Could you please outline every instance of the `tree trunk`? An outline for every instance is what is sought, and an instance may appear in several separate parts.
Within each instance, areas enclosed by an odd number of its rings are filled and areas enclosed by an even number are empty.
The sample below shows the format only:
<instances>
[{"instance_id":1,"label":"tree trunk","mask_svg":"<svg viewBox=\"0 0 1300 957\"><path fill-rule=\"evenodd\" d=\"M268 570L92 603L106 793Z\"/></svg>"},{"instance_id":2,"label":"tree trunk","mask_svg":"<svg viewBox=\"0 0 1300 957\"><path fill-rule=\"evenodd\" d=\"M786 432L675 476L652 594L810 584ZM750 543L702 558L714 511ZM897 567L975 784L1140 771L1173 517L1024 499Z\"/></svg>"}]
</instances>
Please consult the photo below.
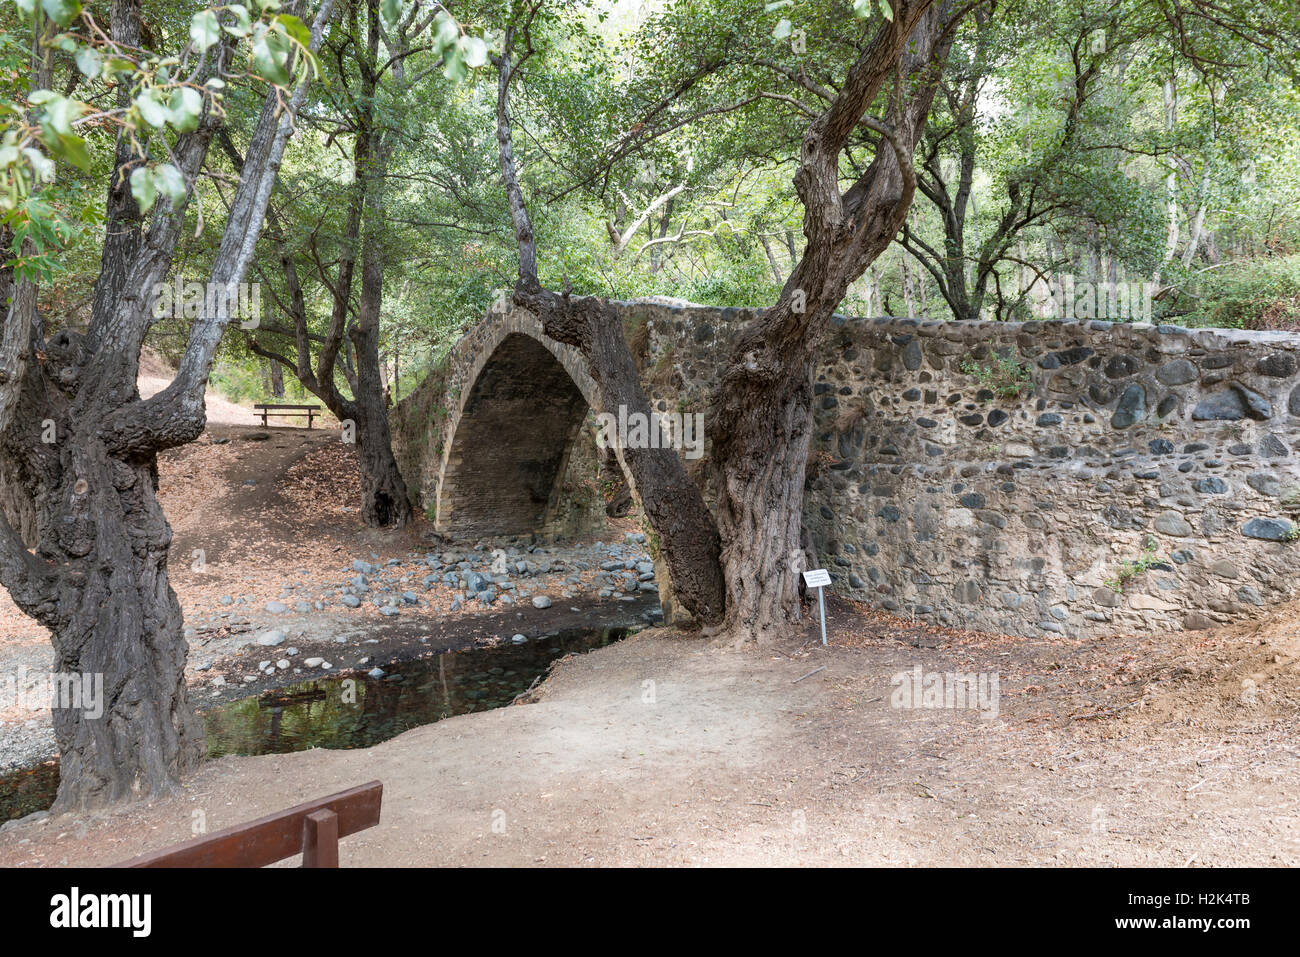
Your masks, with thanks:
<instances>
[{"instance_id":1,"label":"tree trunk","mask_svg":"<svg viewBox=\"0 0 1300 957\"><path fill-rule=\"evenodd\" d=\"M59 537L66 578L59 592L60 620L52 626L56 672L103 682L102 717L78 704L53 709L53 726L61 757L60 786L54 810L84 809L130 797L165 793L204 756L203 724L189 705L184 671L188 648L183 632L181 608L168 580L167 566L171 532L155 496L156 461L126 464L111 458L91 440L75 453L70 449L64 473L73 486L55 491L69 505L50 516L70 529L72 535Z\"/></svg>"},{"instance_id":2,"label":"tree trunk","mask_svg":"<svg viewBox=\"0 0 1300 957\"><path fill-rule=\"evenodd\" d=\"M734 414L726 416L731 435L725 448L719 449L715 430L714 454L725 456L715 509L720 535L725 547L722 554L726 591L726 618L722 627L730 641L767 640L799 617L798 586L802 565L799 546L806 464L811 440L812 356L807 349L793 345L794 352L781 355L781 344L747 336L752 351L747 354L759 365L781 362L778 378L752 383L742 374L723 378L734 391Z\"/></svg>"},{"instance_id":3,"label":"tree trunk","mask_svg":"<svg viewBox=\"0 0 1300 957\"><path fill-rule=\"evenodd\" d=\"M799 619L798 576L804 562L800 536L806 466L812 430L813 360L818 344L850 283L863 274L902 229L917 184L910 157L921 132L952 40L947 3L932 9L928 2L895 5L895 19L860 56L828 110L813 122L803 141L801 163L794 181L805 210L806 251L775 303L741 333L712 399L709 431L718 495L716 510L727 589L723 639L726 644L768 643ZM840 191L840 155L850 131L860 122L880 134L881 143L871 164L847 192ZM902 87L912 91L910 99L895 105L892 128L864 115L868 106L896 67L905 78Z\"/></svg>"},{"instance_id":4,"label":"tree trunk","mask_svg":"<svg viewBox=\"0 0 1300 957\"><path fill-rule=\"evenodd\" d=\"M138 251L142 236L142 215L129 186L129 172L134 153L133 136L123 129L118 133L115 146L114 171L110 180L106 206L106 220L100 272L95 285L91 314L101 314L111 309L121 294L130 264ZM110 16L110 30L113 41L129 49L141 45L140 0L113 0ZM116 99L118 108L126 109L131 103L131 84L118 84Z\"/></svg>"},{"instance_id":5,"label":"tree trunk","mask_svg":"<svg viewBox=\"0 0 1300 957\"><path fill-rule=\"evenodd\" d=\"M408 494L392 451L391 435L387 414L388 394L384 362L379 352L380 320L383 297L385 212L383 205L384 176L392 153L392 133L375 133L368 162L359 162L356 171L362 182L364 228L361 239L361 278L356 322L347 330L357 365L353 403L358 413L358 442L362 468L362 517L365 524L377 527L404 526L414 518ZM370 3L370 63L375 62L379 30L377 4Z\"/></svg>"},{"instance_id":6,"label":"tree trunk","mask_svg":"<svg viewBox=\"0 0 1300 957\"><path fill-rule=\"evenodd\" d=\"M392 405L391 386L387 366L387 355L382 353L378 357L378 368L381 394L384 406L388 407Z\"/></svg>"},{"instance_id":7,"label":"tree trunk","mask_svg":"<svg viewBox=\"0 0 1300 957\"><path fill-rule=\"evenodd\" d=\"M106 416L134 398L137 355L114 355L111 322L130 278L156 275L156 270L140 270L141 215L126 183L124 165L132 159L129 138L120 134L106 209L106 234L93 305L90 337L65 332L45 344L36 309L36 286L30 279L20 283L6 314L4 345L7 394L0 406L0 449L4 456L3 579L18 607L51 630L56 689L63 688L52 709L52 724L62 761L55 811L91 808L132 795L164 793L203 756L203 726L189 707L184 672L187 651L179 604L167 580L167 551L172 535L156 498L156 456L150 452L125 460L109 453L98 434ZM138 45L141 28L136 0L117 0L112 7L110 32L115 42ZM33 88L49 88L53 78L47 48L39 44Z\"/></svg>"},{"instance_id":8,"label":"tree trunk","mask_svg":"<svg viewBox=\"0 0 1300 957\"><path fill-rule=\"evenodd\" d=\"M55 706L52 721L62 760L57 812L168 792L203 755L203 728L189 707L184 672L187 650L180 607L166 574L171 532L156 497L158 451L192 441L204 428L203 390L227 317L204 314L195 320L178 375L165 390L144 401L135 385L140 351L149 323L150 294L170 267L189 197L174 202L159 200L139 244L107 240L100 279L118 294L96 297L87 334L64 331L45 342L35 310L34 287L15 298L6 320L4 369L13 368L9 333L14 332L21 375L0 380L0 442L5 483L0 531L0 577L17 606L51 631L56 673L82 693ZM301 85L286 103L279 90L267 96L248 170L241 176L212 275L213 281L241 282L264 212L263 203L289 135L289 117L306 95ZM197 130L178 137L170 153L174 163L191 190L220 117L205 109ZM333 3L325 0L311 31L317 43ZM115 6L114 25L126 14ZM125 170L114 168L115 183Z\"/></svg>"},{"instance_id":9,"label":"tree trunk","mask_svg":"<svg viewBox=\"0 0 1300 957\"><path fill-rule=\"evenodd\" d=\"M380 380L381 370L377 348L378 326L359 324L349 331L357 362L357 389L352 405L356 418L358 450L362 477L362 521L372 527L404 526L414 518L408 492L392 451L391 433ZM363 304L366 298L365 291L367 266L363 265ZM369 268L379 268L377 263Z\"/></svg>"},{"instance_id":10,"label":"tree trunk","mask_svg":"<svg viewBox=\"0 0 1300 957\"><path fill-rule=\"evenodd\" d=\"M1168 163L1168 171L1165 181L1165 198L1167 225L1166 232L1166 243L1163 259L1155 271L1153 277L1153 284L1158 288L1164 265L1172 261L1176 253L1179 237L1177 165L1171 158ZM1162 85L1162 96L1164 111L1165 130L1172 140L1177 121L1177 94L1175 80L1172 76Z\"/></svg>"},{"instance_id":11,"label":"tree trunk","mask_svg":"<svg viewBox=\"0 0 1300 957\"><path fill-rule=\"evenodd\" d=\"M358 448L362 477L362 521L371 527L392 527L406 525L414 518L407 488L398 468L391 444L391 436L386 412L381 403L377 409L365 406L358 420Z\"/></svg>"},{"instance_id":12,"label":"tree trunk","mask_svg":"<svg viewBox=\"0 0 1300 957\"><path fill-rule=\"evenodd\" d=\"M769 239L766 235L760 234L760 240L769 263L774 279L777 284L784 284L785 278L782 273L772 249Z\"/></svg>"},{"instance_id":13,"label":"tree trunk","mask_svg":"<svg viewBox=\"0 0 1300 957\"><path fill-rule=\"evenodd\" d=\"M919 315L916 310L912 274L908 261L908 255L906 249L899 247L900 257L901 281L906 315L910 318L915 318Z\"/></svg>"}]
</instances>

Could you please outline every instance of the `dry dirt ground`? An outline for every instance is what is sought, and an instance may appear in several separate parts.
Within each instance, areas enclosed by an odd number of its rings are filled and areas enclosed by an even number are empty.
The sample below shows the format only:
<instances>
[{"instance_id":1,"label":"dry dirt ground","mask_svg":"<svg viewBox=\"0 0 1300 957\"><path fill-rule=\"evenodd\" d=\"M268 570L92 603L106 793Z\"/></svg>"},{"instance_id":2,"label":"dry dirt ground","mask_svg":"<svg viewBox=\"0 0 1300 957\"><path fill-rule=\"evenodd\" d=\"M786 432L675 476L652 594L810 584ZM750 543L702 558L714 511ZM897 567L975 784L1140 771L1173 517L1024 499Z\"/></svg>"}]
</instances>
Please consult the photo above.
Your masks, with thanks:
<instances>
[{"instance_id":1,"label":"dry dirt ground","mask_svg":"<svg viewBox=\"0 0 1300 957\"><path fill-rule=\"evenodd\" d=\"M1101 640L1037 639L947 631L830 601L831 645L820 647L813 622L768 651L718 651L701 638L658 629L560 663L529 704L445 719L364 750L225 758L207 763L170 797L90 814L14 822L0 830L0 866L107 864L189 838L200 822L209 832L375 778L385 785L382 823L342 842L343 865L881 864L886 865L1297 865L1300 849L1300 605L1280 607L1258 621L1210 631L1124 635ZM163 494L181 549L202 541L222 574L247 589L276 567L276 550L296 541L293 564L308 572L367 546L386 553L411 545L365 531L331 505L317 521L285 507L311 483L283 481L316 439L241 441L227 443L185 449L166 466ZM997 716L976 709L901 707L894 675L920 672L998 675ZM205 613L211 590L181 568L176 579L188 617ZM267 479L245 487L241 474Z\"/></svg>"},{"instance_id":2,"label":"dry dirt ground","mask_svg":"<svg viewBox=\"0 0 1300 957\"><path fill-rule=\"evenodd\" d=\"M107 864L190 837L196 819L211 831L375 778L386 787L381 825L343 841L344 865L878 864L883 865L1294 865L1300 862L1299 607L1283 608L1264 622L1210 632L1074 643L949 633L860 614L836 601L830 612L841 625L825 650L808 635L773 653L716 651L701 640L657 630L561 663L534 703L446 719L365 750L222 759L205 765L175 795L139 806L14 824L0 831L0 866ZM971 710L894 708L892 675L918 665L926 671L1000 671L1002 696L996 719Z\"/></svg>"},{"instance_id":3,"label":"dry dirt ground","mask_svg":"<svg viewBox=\"0 0 1300 957\"><path fill-rule=\"evenodd\" d=\"M259 425L262 418L252 410L229 400L210 388L205 395L205 405L208 425ZM142 351L137 382L137 386L142 398L149 398L170 384L176 373L158 353L147 347Z\"/></svg>"}]
</instances>

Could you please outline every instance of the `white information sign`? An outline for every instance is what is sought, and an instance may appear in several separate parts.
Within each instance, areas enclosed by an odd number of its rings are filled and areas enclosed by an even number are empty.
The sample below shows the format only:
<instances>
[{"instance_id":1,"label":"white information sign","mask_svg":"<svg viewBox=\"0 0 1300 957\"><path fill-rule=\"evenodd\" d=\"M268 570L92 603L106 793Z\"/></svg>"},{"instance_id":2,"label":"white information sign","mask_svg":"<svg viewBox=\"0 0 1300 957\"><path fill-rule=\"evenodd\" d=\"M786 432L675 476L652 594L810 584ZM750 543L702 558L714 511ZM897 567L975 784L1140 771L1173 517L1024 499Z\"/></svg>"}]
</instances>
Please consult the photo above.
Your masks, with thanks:
<instances>
[{"instance_id":1,"label":"white information sign","mask_svg":"<svg viewBox=\"0 0 1300 957\"><path fill-rule=\"evenodd\" d=\"M802 573L807 586L812 587L819 587L831 585L831 580L828 571L824 569L812 569Z\"/></svg>"},{"instance_id":2,"label":"white information sign","mask_svg":"<svg viewBox=\"0 0 1300 957\"><path fill-rule=\"evenodd\" d=\"M802 573L806 586L817 588L822 641L823 646L827 644L825 617L824 598L822 588L831 584L831 580L828 571L824 569L811 569Z\"/></svg>"}]
</instances>

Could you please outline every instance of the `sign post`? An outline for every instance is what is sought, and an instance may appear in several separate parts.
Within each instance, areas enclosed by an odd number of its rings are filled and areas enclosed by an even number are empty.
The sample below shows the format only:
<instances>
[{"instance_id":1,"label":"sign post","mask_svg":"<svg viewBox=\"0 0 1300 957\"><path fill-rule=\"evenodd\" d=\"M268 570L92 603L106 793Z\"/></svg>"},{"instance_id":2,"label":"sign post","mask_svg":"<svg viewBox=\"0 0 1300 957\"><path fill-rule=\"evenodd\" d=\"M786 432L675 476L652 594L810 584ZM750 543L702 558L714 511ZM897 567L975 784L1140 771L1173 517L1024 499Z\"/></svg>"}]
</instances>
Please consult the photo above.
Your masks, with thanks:
<instances>
[{"instance_id":1,"label":"sign post","mask_svg":"<svg viewBox=\"0 0 1300 957\"><path fill-rule=\"evenodd\" d=\"M820 618L822 645L827 645L826 627L823 588L831 583L829 573L824 569L812 569L802 573L806 586L817 588Z\"/></svg>"}]
</instances>

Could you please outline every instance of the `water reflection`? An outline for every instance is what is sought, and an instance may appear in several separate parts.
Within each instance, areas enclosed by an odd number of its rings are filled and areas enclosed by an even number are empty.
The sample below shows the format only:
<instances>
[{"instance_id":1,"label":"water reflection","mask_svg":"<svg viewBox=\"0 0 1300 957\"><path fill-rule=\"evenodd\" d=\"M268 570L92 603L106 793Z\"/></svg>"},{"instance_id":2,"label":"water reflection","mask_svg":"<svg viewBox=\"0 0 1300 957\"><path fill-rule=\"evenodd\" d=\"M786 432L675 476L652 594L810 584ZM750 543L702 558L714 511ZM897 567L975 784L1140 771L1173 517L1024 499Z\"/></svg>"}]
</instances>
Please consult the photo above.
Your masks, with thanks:
<instances>
[{"instance_id":1,"label":"water reflection","mask_svg":"<svg viewBox=\"0 0 1300 957\"><path fill-rule=\"evenodd\" d=\"M211 710L205 716L209 757L283 753L318 747L340 749L369 747L413 728L451 716L505 706L545 673L551 662L565 654L584 652L625 637L627 629L566 631L523 643L440 654L435 657L390 666L383 677L352 676L322 678L290 685Z\"/></svg>"},{"instance_id":2,"label":"water reflection","mask_svg":"<svg viewBox=\"0 0 1300 957\"><path fill-rule=\"evenodd\" d=\"M337 749L363 748L382 742L405 731L453 715L493 709L508 704L545 674L551 663L565 654L586 652L621 639L634 629L570 630L526 642L440 654L436 657L386 666L384 678L336 676L305 681L217 707L204 713L209 757L285 753L319 747ZM0 823L48 808L53 802L58 787L58 761L50 762L0 776Z\"/></svg>"}]
</instances>

